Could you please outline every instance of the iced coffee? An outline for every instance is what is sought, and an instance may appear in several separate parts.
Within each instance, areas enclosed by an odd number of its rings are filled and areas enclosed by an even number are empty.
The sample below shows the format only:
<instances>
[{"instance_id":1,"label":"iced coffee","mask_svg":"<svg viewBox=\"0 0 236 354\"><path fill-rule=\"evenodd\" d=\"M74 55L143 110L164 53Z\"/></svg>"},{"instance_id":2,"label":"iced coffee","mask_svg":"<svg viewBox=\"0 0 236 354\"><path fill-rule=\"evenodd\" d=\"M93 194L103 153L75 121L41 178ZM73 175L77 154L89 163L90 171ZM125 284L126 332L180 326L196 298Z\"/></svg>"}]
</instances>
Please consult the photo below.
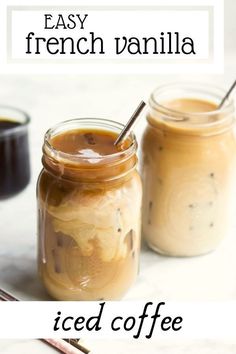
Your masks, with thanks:
<instances>
[{"instance_id":1,"label":"iced coffee","mask_svg":"<svg viewBox=\"0 0 236 354\"><path fill-rule=\"evenodd\" d=\"M63 123L49 131L46 135L43 150L43 168L38 183L39 243L39 269L42 280L46 288L53 298L61 300L110 300L119 299L123 296L134 281L137 276L140 242L141 206L142 193L141 182L136 169L137 162L135 137L131 134L117 148L114 143L123 125L105 120L79 119Z\"/></svg>"},{"instance_id":2,"label":"iced coffee","mask_svg":"<svg viewBox=\"0 0 236 354\"><path fill-rule=\"evenodd\" d=\"M144 193L143 204L143 232L149 246L156 251L163 254L175 256L192 256L206 253L213 250L227 233L230 225L231 198L234 188L234 182L236 147L233 131L234 117L234 110L233 103L229 100L219 111L218 104L225 93L207 86L187 85L171 85L155 90L151 97L149 112L147 118L148 124L143 137L142 146L142 172Z\"/></svg>"}]
</instances>

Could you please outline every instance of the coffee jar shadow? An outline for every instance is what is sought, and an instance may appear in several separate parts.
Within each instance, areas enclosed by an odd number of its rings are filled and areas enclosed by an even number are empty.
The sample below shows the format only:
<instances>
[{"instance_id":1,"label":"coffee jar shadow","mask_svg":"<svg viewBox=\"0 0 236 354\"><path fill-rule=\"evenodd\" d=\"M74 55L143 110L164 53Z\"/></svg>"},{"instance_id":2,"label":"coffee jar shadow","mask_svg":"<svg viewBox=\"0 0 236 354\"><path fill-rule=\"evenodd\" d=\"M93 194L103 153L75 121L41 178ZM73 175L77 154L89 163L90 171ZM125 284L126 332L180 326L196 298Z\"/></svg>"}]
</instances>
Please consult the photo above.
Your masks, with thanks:
<instances>
[{"instance_id":1,"label":"coffee jar shadow","mask_svg":"<svg viewBox=\"0 0 236 354\"><path fill-rule=\"evenodd\" d=\"M48 301L52 299L46 292L40 282L39 277L37 273L37 269L35 259L32 257L24 257L24 263L22 263L22 257L15 257L13 258L8 258L8 260L4 262L4 266L2 270L2 284L4 284L4 288L10 292L12 292L19 300L42 301Z\"/></svg>"}]
</instances>

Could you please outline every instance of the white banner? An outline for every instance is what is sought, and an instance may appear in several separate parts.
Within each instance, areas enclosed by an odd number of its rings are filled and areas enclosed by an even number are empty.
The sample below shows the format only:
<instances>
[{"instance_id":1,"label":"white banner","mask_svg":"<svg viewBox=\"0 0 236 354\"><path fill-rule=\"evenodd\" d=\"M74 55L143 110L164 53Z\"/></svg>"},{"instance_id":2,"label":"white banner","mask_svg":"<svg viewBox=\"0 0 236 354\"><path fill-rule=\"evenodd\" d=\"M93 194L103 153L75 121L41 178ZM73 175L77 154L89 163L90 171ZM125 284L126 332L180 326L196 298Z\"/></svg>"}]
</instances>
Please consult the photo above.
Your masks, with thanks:
<instances>
[{"instance_id":1,"label":"white banner","mask_svg":"<svg viewBox=\"0 0 236 354\"><path fill-rule=\"evenodd\" d=\"M159 301L113 302L42 302L23 302L0 302L0 312L1 316L0 327L0 338L90 338L120 338L137 340L138 339L163 339L167 338L190 339L205 338L212 339L235 338L236 302L219 303L213 302L205 303L176 303Z\"/></svg>"},{"instance_id":2,"label":"white banner","mask_svg":"<svg viewBox=\"0 0 236 354\"><path fill-rule=\"evenodd\" d=\"M20 59L28 60L35 59L39 61L43 59L54 60L70 59L75 60L100 60L109 59L118 60L122 59L137 60L144 60L151 59L157 62L167 59L171 60L210 59L210 45L212 41L210 34L210 14L211 8L205 7L192 9L179 7L173 10L162 7L115 7L111 8L107 7L68 9L60 8L56 10L46 7L8 7L9 30L8 34L9 52L9 58L13 61Z\"/></svg>"},{"instance_id":3,"label":"white banner","mask_svg":"<svg viewBox=\"0 0 236 354\"><path fill-rule=\"evenodd\" d=\"M207 0L203 2L195 0L185 2L167 1L156 1L155 5L151 4L119 6L75 5L67 6L60 0L52 6L35 6L24 4L24 6L14 6L14 1L3 0L0 5L0 13L1 33L0 70L5 73L42 73L84 73L103 72L112 73L116 72L131 73L157 73L203 72L214 73L223 71L224 44L223 39L224 35L223 30L223 0L213 1Z\"/></svg>"}]
</instances>

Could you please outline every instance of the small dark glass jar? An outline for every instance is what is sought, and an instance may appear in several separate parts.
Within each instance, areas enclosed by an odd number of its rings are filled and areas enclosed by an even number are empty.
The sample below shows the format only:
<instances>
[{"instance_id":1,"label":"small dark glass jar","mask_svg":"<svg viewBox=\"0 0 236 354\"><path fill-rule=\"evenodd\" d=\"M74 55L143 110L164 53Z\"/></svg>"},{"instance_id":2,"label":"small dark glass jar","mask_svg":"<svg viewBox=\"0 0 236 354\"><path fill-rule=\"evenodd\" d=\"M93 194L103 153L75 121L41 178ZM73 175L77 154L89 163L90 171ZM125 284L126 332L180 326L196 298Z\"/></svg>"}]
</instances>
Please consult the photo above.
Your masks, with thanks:
<instances>
[{"instance_id":1,"label":"small dark glass jar","mask_svg":"<svg viewBox=\"0 0 236 354\"><path fill-rule=\"evenodd\" d=\"M0 106L0 199L5 199L15 195L24 189L29 182L30 178L29 146L28 145L28 126L30 119L26 113L18 109L6 106Z\"/></svg>"}]
</instances>

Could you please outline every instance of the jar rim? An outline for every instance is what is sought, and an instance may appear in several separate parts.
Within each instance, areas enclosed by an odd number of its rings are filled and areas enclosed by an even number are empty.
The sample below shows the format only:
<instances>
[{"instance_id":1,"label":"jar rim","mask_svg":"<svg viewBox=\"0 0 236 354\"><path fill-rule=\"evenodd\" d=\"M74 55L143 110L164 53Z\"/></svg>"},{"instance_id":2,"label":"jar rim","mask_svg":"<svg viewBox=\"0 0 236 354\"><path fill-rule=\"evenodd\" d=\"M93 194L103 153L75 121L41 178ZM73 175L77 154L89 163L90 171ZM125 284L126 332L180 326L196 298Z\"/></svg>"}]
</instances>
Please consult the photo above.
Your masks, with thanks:
<instances>
[{"instance_id":1,"label":"jar rim","mask_svg":"<svg viewBox=\"0 0 236 354\"><path fill-rule=\"evenodd\" d=\"M77 163L81 161L90 161L95 158L91 156L82 156L61 151L54 148L50 141L52 137L60 134L60 132L65 131L63 128L70 127L67 131L82 128L87 128L91 127L100 128L105 128L109 131L113 131L115 130L119 133L125 126L121 123L113 120L102 118L84 117L82 118L76 118L63 121L59 123L48 129L45 135L44 140L44 148L46 148L55 159L66 160L72 162ZM125 154L126 157L128 157L137 151L137 144L136 137L132 131L126 136L131 139L131 143L127 149L119 151L115 153L110 154L96 157L97 162L110 160L114 160L118 159ZM94 163L90 166L97 165L97 163Z\"/></svg>"},{"instance_id":2,"label":"jar rim","mask_svg":"<svg viewBox=\"0 0 236 354\"><path fill-rule=\"evenodd\" d=\"M8 105L0 105L0 120L4 118L9 120L10 121L19 123L20 124L9 129L0 131L0 137L3 137L18 133L30 123L30 116L24 111L16 107L15 107Z\"/></svg>"},{"instance_id":3,"label":"jar rim","mask_svg":"<svg viewBox=\"0 0 236 354\"><path fill-rule=\"evenodd\" d=\"M231 113L233 109L233 99L227 98L223 106L214 110L206 112L182 112L168 107L161 103L157 100L157 96L163 94L163 92L169 92L172 90L177 90L181 91L187 90L191 90L199 93L200 91L204 94L214 96L220 101L224 97L225 93L223 89L211 84L188 81L184 81L180 82L177 82L165 84L158 87L152 92L149 101L151 108L160 112L167 116L169 121L174 122L183 122L192 118L199 118L199 123L194 125L197 129L202 126L211 126L217 125L228 119L227 114ZM220 114L222 114L224 118L223 119L209 122L203 122L201 118L211 117ZM181 98L199 98L197 97L187 97L181 96Z\"/></svg>"}]
</instances>

